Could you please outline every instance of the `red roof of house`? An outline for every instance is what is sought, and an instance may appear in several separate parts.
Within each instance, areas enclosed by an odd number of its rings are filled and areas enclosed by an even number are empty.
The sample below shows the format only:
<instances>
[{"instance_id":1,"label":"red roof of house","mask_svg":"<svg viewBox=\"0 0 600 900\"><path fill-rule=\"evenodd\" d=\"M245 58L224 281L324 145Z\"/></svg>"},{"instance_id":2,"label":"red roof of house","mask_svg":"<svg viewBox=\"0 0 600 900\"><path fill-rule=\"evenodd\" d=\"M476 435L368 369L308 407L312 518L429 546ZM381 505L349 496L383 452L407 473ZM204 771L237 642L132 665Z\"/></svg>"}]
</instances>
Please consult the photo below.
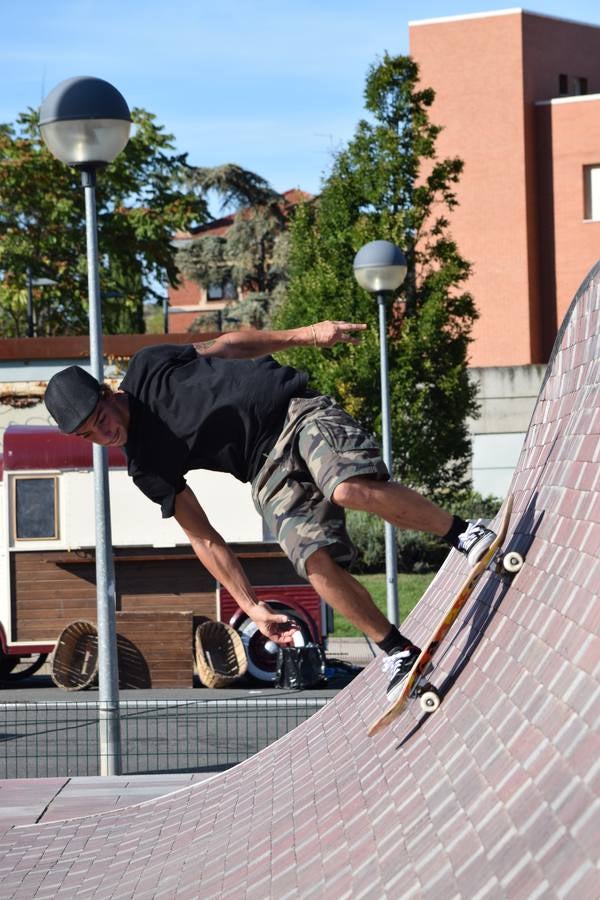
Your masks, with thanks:
<instances>
[{"instance_id":1,"label":"red roof of house","mask_svg":"<svg viewBox=\"0 0 600 900\"><path fill-rule=\"evenodd\" d=\"M89 336L72 335L61 336L26 338L0 338L0 360L63 360L72 359L77 360L89 358ZM129 358L136 352L146 346L167 343L189 344L194 341L208 340L217 336L215 332L202 331L191 334L127 334L105 335L103 339L103 350L105 357Z\"/></svg>"},{"instance_id":2,"label":"red roof of house","mask_svg":"<svg viewBox=\"0 0 600 900\"><path fill-rule=\"evenodd\" d=\"M203 236L220 236L225 234L234 222L235 217L235 213L233 213L199 226L188 231L179 231L174 234L174 240L188 240L195 237ZM297 188L286 191L282 194L288 204L293 205L312 199L312 195Z\"/></svg>"},{"instance_id":3,"label":"red roof of house","mask_svg":"<svg viewBox=\"0 0 600 900\"><path fill-rule=\"evenodd\" d=\"M75 435L65 435L56 428L49 426L9 426L4 433L3 463L5 471L13 471L33 469L89 469L93 467L93 444ZM127 463L124 452L118 447L110 447L108 453L109 466L116 468L126 467Z\"/></svg>"}]
</instances>

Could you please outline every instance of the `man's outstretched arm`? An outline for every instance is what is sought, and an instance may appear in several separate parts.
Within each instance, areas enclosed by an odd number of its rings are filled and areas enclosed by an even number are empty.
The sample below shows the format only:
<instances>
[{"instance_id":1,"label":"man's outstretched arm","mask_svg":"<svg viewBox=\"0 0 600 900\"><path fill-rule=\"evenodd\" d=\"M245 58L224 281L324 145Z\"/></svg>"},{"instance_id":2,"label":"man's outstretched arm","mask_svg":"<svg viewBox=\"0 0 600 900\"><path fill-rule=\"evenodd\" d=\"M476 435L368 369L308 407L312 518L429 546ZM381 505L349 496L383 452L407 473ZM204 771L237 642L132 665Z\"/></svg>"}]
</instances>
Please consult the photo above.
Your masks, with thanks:
<instances>
[{"instance_id":1,"label":"man's outstretched arm","mask_svg":"<svg viewBox=\"0 0 600 900\"><path fill-rule=\"evenodd\" d=\"M175 518L186 534L197 557L205 567L229 592L240 607L257 625L262 634L275 642L284 646L293 644L293 635L297 628L286 615L274 613L266 604L258 602L255 594L238 559L231 551L222 537L212 526L192 490L187 486L181 493L177 494L175 504Z\"/></svg>"},{"instance_id":2,"label":"man's outstretched arm","mask_svg":"<svg viewBox=\"0 0 600 900\"><path fill-rule=\"evenodd\" d=\"M253 358L296 347L309 346L324 348L331 347L340 342L354 344L360 343L360 333L369 327L365 324L336 321L325 321L294 329L274 331L245 330L223 334L213 341L193 344L200 355L227 358Z\"/></svg>"}]
</instances>

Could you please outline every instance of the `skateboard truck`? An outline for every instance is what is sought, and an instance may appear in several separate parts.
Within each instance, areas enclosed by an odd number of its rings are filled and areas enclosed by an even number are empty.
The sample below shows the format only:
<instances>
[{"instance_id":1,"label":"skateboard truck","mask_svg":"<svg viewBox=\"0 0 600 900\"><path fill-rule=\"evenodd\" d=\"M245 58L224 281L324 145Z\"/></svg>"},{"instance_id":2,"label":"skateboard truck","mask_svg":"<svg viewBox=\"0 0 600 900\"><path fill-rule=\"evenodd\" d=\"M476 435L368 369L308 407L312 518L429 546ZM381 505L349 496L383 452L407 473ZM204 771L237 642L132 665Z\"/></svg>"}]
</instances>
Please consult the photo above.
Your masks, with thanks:
<instances>
[{"instance_id":1,"label":"skateboard truck","mask_svg":"<svg viewBox=\"0 0 600 900\"><path fill-rule=\"evenodd\" d=\"M424 691L419 695L419 700L422 711L429 714L435 712L438 708L441 702L441 697L437 689L431 685L426 685Z\"/></svg>"},{"instance_id":2,"label":"skateboard truck","mask_svg":"<svg viewBox=\"0 0 600 900\"><path fill-rule=\"evenodd\" d=\"M521 569L524 563L524 558L521 553L514 551L506 551L506 552L499 550L495 559L495 567L499 574L505 574L514 575Z\"/></svg>"},{"instance_id":3,"label":"skateboard truck","mask_svg":"<svg viewBox=\"0 0 600 900\"><path fill-rule=\"evenodd\" d=\"M438 709L441 701L441 696L436 687L428 681L428 677L433 668L431 661L425 668L421 674L412 691L410 696L419 698L421 709L426 713L431 713Z\"/></svg>"}]
</instances>

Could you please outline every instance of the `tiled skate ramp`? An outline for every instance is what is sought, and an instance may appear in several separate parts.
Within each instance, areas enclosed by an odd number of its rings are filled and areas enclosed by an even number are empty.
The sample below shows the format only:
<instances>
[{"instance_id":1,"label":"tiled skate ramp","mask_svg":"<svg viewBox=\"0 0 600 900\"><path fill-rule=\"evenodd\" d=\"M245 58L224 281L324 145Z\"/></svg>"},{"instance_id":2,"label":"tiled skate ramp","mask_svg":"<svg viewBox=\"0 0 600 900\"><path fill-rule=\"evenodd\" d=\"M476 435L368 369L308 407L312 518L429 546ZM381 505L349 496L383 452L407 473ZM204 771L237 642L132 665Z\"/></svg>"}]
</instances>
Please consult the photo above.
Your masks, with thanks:
<instances>
[{"instance_id":1,"label":"tiled skate ramp","mask_svg":"<svg viewBox=\"0 0 600 900\"><path fill-rule=\"evenodd\" d=\"M12 831L3 839L0 873L2 897L187 898L381 897L480 898L597 897L600 820L600 690L599 590L600 518L599 436L600 428L600 270L596 268L577 296L557 345L512 486L516 498L508 544L527 553L526 565L511 584L487 574L461 618L433 680L447 691L440 710L427 720L415 705L388 730L369 740L365 728L381 711L382 678L377 661L322 711L274 745L238 767L208 781L125 811ZM464 575L464 562L453 554L407 622L406 630L417 643L424 640Z\"/></svg>"}]
</instances>

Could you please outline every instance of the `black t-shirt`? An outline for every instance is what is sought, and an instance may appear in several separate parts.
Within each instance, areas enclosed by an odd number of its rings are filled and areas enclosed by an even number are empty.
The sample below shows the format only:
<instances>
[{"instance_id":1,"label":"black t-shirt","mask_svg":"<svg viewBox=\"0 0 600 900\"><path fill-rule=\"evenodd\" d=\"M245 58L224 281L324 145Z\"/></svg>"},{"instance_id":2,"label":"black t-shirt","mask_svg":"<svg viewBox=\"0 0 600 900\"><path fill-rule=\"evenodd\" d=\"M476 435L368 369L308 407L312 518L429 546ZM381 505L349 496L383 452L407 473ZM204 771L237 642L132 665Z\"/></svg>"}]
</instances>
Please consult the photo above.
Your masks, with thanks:
<instances>
[{"instance_id":1,"label":"black t-shirt","mask_svg":"<svg viewBox=\"0 0 600 900\"><path fill-rule=\"evenodd\" d=\"M200 356L192 345L172 345L164 344L143 349L133 356L120 388L129 395L130 417L126 450L129 473L138 487L153 501L161 504L163 518L173 516L175 495L185 488L184 474L191 469L206 469L230 473L243 482L252 481L282 430L290 398L304 395L308 378L306 373L278 364L270 355L251 360L226 359Z\"/></svg>"}]
</instances>

